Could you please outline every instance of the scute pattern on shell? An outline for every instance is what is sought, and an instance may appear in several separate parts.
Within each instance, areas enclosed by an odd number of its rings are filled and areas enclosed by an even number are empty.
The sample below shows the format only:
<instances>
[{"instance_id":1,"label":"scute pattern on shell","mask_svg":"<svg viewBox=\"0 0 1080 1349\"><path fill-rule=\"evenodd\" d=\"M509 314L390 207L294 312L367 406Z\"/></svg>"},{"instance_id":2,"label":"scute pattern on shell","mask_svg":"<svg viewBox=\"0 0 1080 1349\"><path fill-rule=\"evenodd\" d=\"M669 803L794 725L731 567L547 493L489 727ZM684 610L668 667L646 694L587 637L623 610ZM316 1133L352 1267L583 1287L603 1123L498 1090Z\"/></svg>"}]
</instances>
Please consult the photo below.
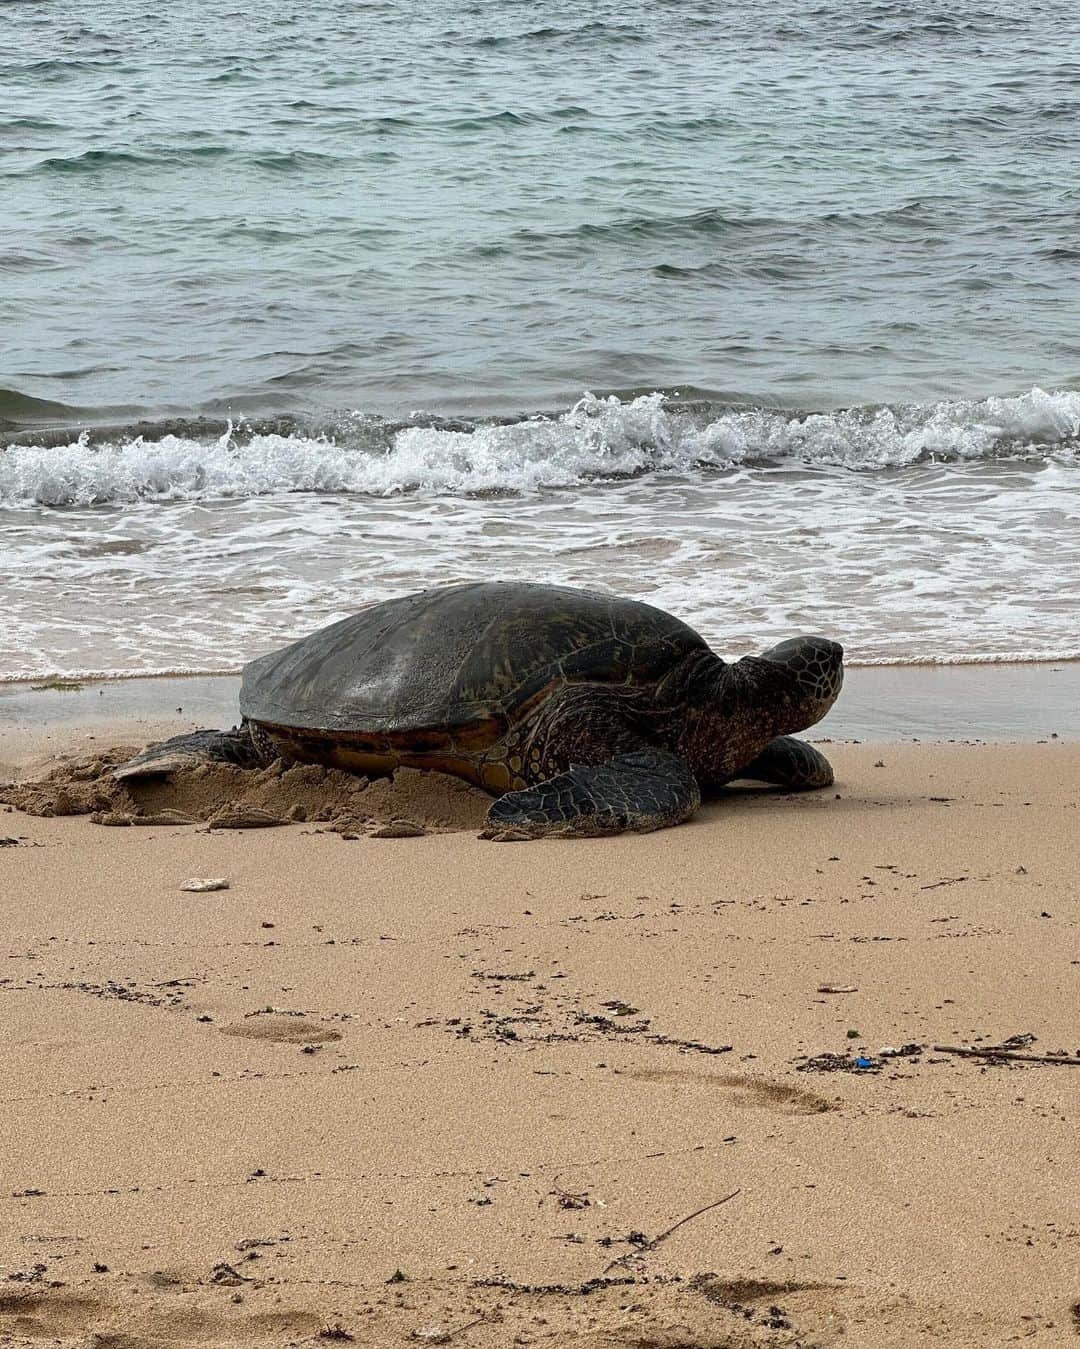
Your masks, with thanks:
<instances>
[{"instance_id":1,"label":"scute pattern on shell","mask_svg":"<svg viewBox=\"0 0 1080 1349\"><path fill-rule=\"evenodd\" d=\"M485 737L502 735L521 708L555 684L585 682L649 689L688 651L707 648L702 638L680 620L647 604L567 588L520 583L477 583L431 590L378 604L246 666L240 698L242 712L249 719L302 730L396 734L483 724Z\"/></svg>"}]
</instances>

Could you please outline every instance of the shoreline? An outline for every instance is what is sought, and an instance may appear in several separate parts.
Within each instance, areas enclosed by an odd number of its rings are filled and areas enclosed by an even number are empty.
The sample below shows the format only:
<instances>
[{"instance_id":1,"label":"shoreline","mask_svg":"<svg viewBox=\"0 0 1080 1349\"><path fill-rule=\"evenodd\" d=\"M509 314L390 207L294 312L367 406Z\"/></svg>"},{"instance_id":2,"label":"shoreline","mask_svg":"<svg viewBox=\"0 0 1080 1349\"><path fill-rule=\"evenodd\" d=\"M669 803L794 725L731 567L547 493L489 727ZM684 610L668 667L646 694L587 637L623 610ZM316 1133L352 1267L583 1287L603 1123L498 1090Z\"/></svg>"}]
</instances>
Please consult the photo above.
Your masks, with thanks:
<instances>
[{"instance_id":1,"label":"shoreline","mask_svg":"<svg viewBox=\"0 0 1080 1349\"><path fill-rule=\"evenodd\" d=\"M169 679L180 680L222 678L240 678L244 665L220 669L179 667L145 670L130 668L68 672L53 671L36 674L0 674L0 689L57 684L96 684ZM1065 654L1018 654L959 655L945 658L917 657L909 660L888 658L859 660L845 658L846 672L865 669L948 669L972 667L1010 667L1080 665L1080 651L1071 651Z\"/></svg>"}]
</instances>

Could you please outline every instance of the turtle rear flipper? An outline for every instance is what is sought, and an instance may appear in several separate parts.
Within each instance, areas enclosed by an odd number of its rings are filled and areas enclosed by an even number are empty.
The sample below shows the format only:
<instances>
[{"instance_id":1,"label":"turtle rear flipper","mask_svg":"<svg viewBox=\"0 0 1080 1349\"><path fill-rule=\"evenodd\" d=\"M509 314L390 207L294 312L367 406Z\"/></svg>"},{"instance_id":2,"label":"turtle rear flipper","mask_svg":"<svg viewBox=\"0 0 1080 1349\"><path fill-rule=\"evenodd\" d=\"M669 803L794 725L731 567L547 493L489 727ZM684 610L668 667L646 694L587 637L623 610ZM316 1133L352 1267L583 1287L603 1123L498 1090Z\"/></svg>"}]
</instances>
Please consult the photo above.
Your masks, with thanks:
<instances>
[{"instance_id":1,"label":"turtle rear flipper","mask_svg":"<svg viewBox=\"0 0 1080 1349\"><path fill-rule=\"evenodd\" d=\"M492 838L505 833L512 837L573 837L609 835L625 832L647 832L681 823L694 813L700 803L699 785L685 760L662 749L647 747L619 755L599 764L576 767L526 789L507 793L494 802L488 813L488 825L481 837Z\"/></svg>"},{"instance_id":2,"label":"turtle rear flipper","mask_svg":"<svg viewBox=\"0 0 1080 1349\"><path fill-rule=\"evenodd\" d=\"M112 776L117 780L161 776L192 767L200 763L221 762L244 768L258 767L265 761L246 725L229 731L204 730L178 735L150 747L112 771Z\"/></svg>"},{"instance_id":3,"label":"turtle rear flipper","mask_svg":"<svg viewBox=\"0 0 1080 1349\"><path fill-rule=\"evenodd\" d=\"M765 782L794 791L818 789L832 785L834 780L833 769L827 758L814 747L792 736L782 736L772 740L747 767L736 774L736 778Z\"/></svg>"}]
</instances>

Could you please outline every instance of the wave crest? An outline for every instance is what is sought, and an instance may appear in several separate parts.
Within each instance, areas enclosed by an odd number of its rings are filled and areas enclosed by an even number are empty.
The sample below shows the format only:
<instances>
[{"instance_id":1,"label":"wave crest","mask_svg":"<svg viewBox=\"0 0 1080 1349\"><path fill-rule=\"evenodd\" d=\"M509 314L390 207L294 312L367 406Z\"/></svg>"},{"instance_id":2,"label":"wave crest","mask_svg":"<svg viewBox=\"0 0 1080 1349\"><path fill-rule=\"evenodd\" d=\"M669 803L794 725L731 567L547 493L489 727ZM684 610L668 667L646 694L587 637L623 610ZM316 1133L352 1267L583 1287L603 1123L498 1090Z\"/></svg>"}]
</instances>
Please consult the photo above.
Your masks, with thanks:
<instances>
[{"instance_id":1,"label":"wave crest","mask_svg":"<svg viewBox=\"0 0 1080 1349\"><path fill-rule=\"evenodd\" d=\"M757 408L676 403L660 392L627 399L587 395L560 416L539 415L511 423L467 422L396 425L357 415L337 419L330 428L266 430L229 426L223 435L141 432L96 442L86 432L67 444L9 444L0 454L0 503L7 505L84 505L141 500L191 500L301 492L452 495L531 492L652 473L687 475L784 462L868 472L934 461L954 462L1074 454L1080 444L1080 392L1033 389L1021 396L805 414Z\"/></svg>"}]
</instances>

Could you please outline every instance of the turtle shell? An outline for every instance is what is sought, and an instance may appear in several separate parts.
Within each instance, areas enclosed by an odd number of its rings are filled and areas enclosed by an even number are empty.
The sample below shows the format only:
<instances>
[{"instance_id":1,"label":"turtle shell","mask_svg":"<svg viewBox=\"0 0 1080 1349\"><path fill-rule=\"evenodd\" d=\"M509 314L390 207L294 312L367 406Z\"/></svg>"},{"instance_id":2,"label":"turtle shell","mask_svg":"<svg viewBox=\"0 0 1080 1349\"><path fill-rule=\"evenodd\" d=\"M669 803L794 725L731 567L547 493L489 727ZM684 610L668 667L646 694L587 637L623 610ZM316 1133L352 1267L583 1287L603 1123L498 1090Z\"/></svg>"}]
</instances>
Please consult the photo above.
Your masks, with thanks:
<instances>
[{"instance_id":1,"label":"turtle shell","mask_svg":"<svg viewBox=\"0 0 1080 1349\"><path fill-rule=\"evenodd\" d=\"M570 588L511 582L468 584L432 589L374 605L245 666L240 697L241 712L251 721L302 731L401 736L418 731L476 729L472 739L497 738L515 719L516 713L562 683L609 683L647 690L689 651L706 647L702 638L684 623L647 604Z\"/></svg>"}]
</instances>

